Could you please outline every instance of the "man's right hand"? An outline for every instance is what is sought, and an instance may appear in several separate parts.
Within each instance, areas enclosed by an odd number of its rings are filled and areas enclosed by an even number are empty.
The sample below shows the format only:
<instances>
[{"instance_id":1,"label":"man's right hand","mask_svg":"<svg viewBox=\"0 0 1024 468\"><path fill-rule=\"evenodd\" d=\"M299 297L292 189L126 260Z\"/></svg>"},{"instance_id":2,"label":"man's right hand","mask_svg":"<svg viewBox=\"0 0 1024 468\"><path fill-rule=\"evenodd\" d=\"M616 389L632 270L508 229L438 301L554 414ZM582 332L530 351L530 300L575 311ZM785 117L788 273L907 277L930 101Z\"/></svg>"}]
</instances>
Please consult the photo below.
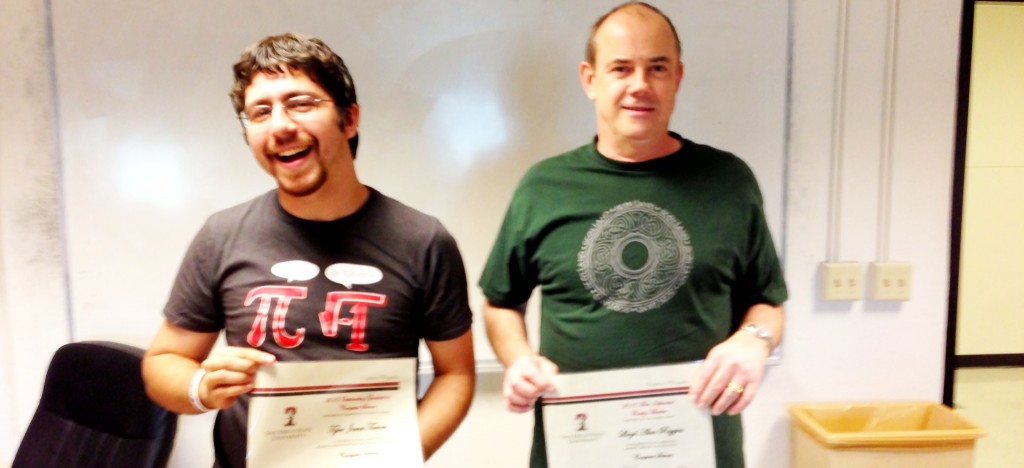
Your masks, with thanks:
<instances>
[{"instance_id":1,"label":"man's right hand","mask_svg":"<svg viewBox=\"0 0 1024 468\"><path fill-rule=\"evenodd\" d=\"M537 399L546 391L554 390L553 377L558 374L558 366L546 358L538 355L520 356L505 370L503 386L503 397L506 408L510 411L517 413L523 413L532 409Z\"/></svg>"},{"instance_id":2,"label":"man's right hand","mask_svg":"<svg viewBox=\"0 0 1024 468\"><path fill-rule=\"evenodd\" d=\"M239 395L252 391L255 371L261 366L271 364L277 360L274 355L251 348L227 346L213 349L210 354L200 365L207 372L200 382L199 393L200 401L207 407L211 409L223 409L232 405Z\"/></svg>"}]
</instances>

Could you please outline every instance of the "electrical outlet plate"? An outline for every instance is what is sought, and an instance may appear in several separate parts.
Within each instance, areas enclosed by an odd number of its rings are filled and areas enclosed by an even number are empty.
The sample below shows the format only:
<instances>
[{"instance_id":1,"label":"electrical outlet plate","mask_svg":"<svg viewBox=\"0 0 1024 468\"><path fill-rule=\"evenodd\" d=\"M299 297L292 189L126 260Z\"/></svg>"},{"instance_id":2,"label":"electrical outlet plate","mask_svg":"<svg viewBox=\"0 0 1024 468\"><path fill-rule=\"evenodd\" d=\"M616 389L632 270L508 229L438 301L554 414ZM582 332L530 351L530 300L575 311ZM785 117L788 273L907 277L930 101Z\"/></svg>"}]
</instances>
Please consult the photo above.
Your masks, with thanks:
<instances>
[{"instance_id":1,"label":"electrical outlet plate","mask_svg":"<svg viewBox=\"0 0 1024 468\"><path fill-rule=\"evenodd\" d=\"M887 301L906 301L910 299L911 264L903 262L873 262L870 266L870 276L871 286L870 291L872 300Z\"/></svg>"},{"instance_id":2,"label":"electrical outlet plate","mask_svg":"<svg viewBox=\"0 0 1024 468\"><path fill-rule=\"evenodd\" d=\"M851 301L861 299L863 295L862 274L862 268L860 262L826 262L821 264L822 299L828 301Z\"/></svg>"}]
</instances>

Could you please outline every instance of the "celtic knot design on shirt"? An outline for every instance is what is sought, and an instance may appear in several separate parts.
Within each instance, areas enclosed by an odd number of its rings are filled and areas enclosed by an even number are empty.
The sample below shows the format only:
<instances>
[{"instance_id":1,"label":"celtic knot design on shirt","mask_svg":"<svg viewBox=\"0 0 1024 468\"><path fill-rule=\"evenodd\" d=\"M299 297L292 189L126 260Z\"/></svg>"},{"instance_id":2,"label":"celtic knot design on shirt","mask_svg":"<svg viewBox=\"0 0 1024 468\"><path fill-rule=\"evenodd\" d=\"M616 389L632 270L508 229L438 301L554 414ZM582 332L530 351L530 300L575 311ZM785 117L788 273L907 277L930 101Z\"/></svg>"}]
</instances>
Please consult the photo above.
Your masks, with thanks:
<instances>
[{"instance_id":1,"label":"celtic knot design on shirt","mask_svg":"<svg viewBox=\"0 0 1024 468\"><path fill-rule=\"evenodd\" d=\"M645 312L661 305L671 299L686 281L692 266L693 256L689 235L675 217L663 208L648 202L631 201L616 206L602 214L587 233L578 256L578 271L581 280L596 300L611 310L627 313Z\"/></svg>"}]
</instances>

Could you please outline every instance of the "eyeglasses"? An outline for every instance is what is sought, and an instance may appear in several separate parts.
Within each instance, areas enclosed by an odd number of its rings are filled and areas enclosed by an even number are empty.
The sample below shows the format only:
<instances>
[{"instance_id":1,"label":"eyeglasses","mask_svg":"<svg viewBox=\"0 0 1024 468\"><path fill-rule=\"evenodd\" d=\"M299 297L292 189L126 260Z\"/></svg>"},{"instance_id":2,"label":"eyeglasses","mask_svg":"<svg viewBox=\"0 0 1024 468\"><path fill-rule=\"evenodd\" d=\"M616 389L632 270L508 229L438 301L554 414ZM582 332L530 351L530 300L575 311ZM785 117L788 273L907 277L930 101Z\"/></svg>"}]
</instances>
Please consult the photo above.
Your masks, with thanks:
<instances>
[{"instance_id":1,"label":"eyeglasses","mask_svg":"<svg viewBox=\"0 0 1024 468\"><path fill-rule=\"evenodd\" d=\"M270 105L266 104L255 105L239 113L239 118L245 128L250 129L260 127L269 123L272 119L274 108L278 107L282 107L289 118L293 120L302 120L311 117L322 102L332 102L332 99L325 99L308 96L294 96L285 101L283 104Z\"/></svg>"}]
</instances>

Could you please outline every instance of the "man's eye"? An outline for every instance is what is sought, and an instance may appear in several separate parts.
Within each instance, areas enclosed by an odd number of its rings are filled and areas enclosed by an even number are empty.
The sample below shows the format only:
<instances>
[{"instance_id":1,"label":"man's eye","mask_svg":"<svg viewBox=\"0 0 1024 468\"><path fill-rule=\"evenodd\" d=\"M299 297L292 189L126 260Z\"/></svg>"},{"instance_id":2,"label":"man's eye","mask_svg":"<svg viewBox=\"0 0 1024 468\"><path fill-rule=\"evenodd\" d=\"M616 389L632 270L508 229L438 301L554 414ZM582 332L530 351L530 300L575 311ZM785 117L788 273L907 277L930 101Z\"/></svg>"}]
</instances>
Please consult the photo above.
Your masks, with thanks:
<instances>
[{"instance_id":1,"label":"man's eye","mask_svg":"<svg viewBox=\"0 0 1024 468\"><path fill-rule=\"evenodd\" d=\"M248 116L250 120L254 121L258 121L265 120L271 116L272 112L272 107L266 106L260 105L262 106L255 106L248 111Z\"/></svg>"},{"instance_id":2,"label":"man's eye","mask_svg":"<svg viewBox=\"0 0 1024 468\"><path fill-rule=\"evenodd\" d=\"M317 104L317 100L313 98L304 97L300 98L293 98L287 102L287 107L289 111L302 113L303 112L308 112L314 109Z\"/></svg>"}]
</instances>

